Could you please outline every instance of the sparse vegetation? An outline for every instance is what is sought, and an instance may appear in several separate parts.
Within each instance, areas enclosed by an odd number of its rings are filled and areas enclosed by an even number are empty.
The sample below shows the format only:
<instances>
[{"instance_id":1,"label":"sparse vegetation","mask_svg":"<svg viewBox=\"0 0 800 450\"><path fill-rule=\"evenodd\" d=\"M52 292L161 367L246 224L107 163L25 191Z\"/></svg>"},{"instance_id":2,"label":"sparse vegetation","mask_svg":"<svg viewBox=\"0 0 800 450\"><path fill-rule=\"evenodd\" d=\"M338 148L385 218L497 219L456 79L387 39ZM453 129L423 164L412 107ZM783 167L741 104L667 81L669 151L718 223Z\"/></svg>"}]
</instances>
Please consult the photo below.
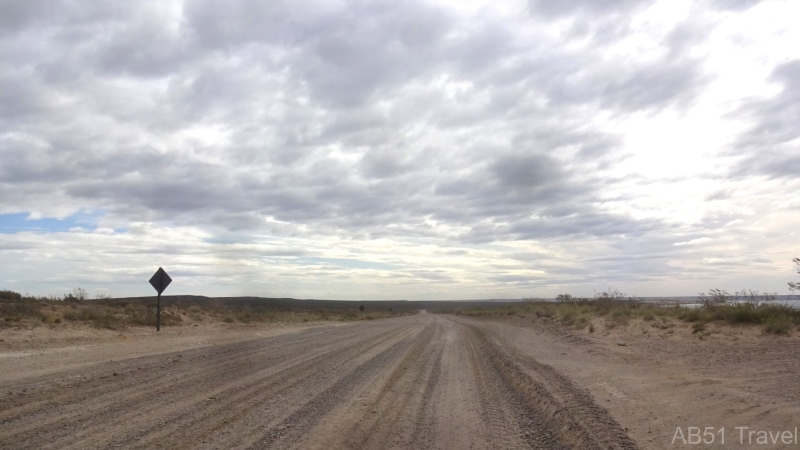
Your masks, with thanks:
<instances>
[{"instance_id":1,"label":"sparse vegetation","mask_svg":"<svg viewBox=\"0 0 800 450\"><path fill-rule=\"evenodd\" d=\"M497 317L501 316L534 317L544 321L555 319L557 323L578 329L588 328L591 333L596 332L595 317L600 319L598 323L608 330L629 325L632 320L640 320L655 329L668 330L674 326L674 322L684 322L692 324L693 334L708 335L707 325L713 322L720 322L735 325L747 324L761 326L766 333L787 334L800 320L800 311L788 305L775 302L776 294L745 290L731 294L722 289L713 289L698 296L700 307L677 304L649 303L610 288L605 291L595 293L593 298L578 297L568 294L561 294L556 297L557 302L530 299L516 304L499 307L463 308L447 311L456 314L475 317Z\"/></svg>"},{"instance_id":2,"label":"sparse vegetation","mask_svg":"<svg viewBox=\"0 0 800 450\"><path fill-rule=\"evenodd\" d=\"M787 315L781 315L779 316L774 316L763 319L762 323L765 331L769 333L778 334L787 334L796 323L797 319Z\"/></svg>"},{"instance_id":3,"label":"sparse vegetation","mask_svg":"<svg viewBox=\"0 0 800 450\"><path fill-rule=\"evenodd\" d=\"M62 297L33 297L6 290L0 291L0 327L22 328L46 325L85 324L99 328L118 329L134 326L155 326L156 308L154 299L112 299L105 295L98 296L96 300L90 300L86 291L79 287ZM232 299L222 300L197 297L186 300L175 300L163 299L161 322L163 326L221 322L231 324L268 323L293 323L298 322L366 320L415 313L411 310L373 311L361 311L353 305L340 302L328 310L311 303L307 308L303 301L282 299L277 303L262 299Z\"/></svg>"}]
</instances>

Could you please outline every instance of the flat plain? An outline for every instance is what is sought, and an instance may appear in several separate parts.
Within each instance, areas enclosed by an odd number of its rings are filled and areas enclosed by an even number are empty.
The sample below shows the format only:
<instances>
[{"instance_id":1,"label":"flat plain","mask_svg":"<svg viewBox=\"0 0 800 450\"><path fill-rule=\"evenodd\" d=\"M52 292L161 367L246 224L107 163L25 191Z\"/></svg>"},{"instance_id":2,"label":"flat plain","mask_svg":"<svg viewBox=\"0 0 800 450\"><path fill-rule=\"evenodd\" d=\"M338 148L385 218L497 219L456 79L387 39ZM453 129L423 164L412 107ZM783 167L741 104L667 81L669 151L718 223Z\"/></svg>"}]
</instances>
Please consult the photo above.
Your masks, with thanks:
<instances>
[{"instance_id":1,"label":"flat plain","mask_svg":"<svg viewBox=\"0 0 800 450\"><path fill-rule=\"evenodd\" d=\"M596 336L519 319L481 320L422 312L418 315L331 325L249 327L211 332L177 328L157 336L154 331L116 334L113 339L66 346L51 344L0 353L0 447L12 449L35 448L305 448L522 449L672 449L676 427L728 427L728 446L736 448L733 427L744 425L774 431L793 428L800 411L800 340L792 337L701 340L638 334Z\"/></svg>"}]
</instances>

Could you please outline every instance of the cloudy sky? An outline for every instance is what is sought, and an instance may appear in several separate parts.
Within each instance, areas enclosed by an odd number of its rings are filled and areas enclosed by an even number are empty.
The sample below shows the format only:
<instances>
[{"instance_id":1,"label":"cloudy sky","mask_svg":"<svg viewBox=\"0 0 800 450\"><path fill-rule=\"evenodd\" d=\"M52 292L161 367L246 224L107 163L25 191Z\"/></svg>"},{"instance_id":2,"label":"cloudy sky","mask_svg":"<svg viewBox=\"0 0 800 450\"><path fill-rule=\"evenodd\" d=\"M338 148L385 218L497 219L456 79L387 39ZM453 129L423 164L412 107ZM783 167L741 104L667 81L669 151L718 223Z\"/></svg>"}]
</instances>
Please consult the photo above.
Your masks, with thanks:
<instances>
[{"instance_id":1,"label":"cloudy sky","mask_svg":"<svg viewBox=\"0 0 800 450\"><path fill-rule=\"evenodd\" d=\"M588 0L470 1L160 0L127 2L30 0L0 3L0 287L38 295L61 294L81 286L91 294L152 295L147 279L161 265L174 277L171 294L284 296L341 299L465 299L588 294L611 287L640 296L692 295L713 288L787 292L786 282L797 278L790 259L800 256L800 35L800 2L739 0L691 1Z\"/></svg>"}]
</instances>

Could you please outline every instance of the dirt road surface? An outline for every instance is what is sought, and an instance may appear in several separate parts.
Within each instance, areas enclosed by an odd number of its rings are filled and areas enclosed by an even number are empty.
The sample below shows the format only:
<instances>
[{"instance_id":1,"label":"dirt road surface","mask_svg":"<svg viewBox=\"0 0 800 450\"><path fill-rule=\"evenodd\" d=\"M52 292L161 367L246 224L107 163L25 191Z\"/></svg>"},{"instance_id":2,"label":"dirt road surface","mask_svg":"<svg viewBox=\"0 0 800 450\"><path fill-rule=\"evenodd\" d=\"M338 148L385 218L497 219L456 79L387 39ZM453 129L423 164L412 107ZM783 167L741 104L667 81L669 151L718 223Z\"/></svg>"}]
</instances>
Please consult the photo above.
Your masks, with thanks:
<instances>
[{"instance_id":1,"label":"dirt road surface","mask_svg":"<svg viewBox=\"0 0 800 450\"><path fill-rule=\"evenodd\" d=\"M686 446L674 437L678 427L688 436L689 427L711 427L716 436L725 427L725 448L796 449L797 444L740 442L735 426L772 433L795 432L800 414L800 336L767 336L755 329L719 329L700 340L687 324L664 328L643 323L592 333L533 318L482 320L423 313L415 316L334 325L203 328L176 327L160 333L139 328L122 332L45 329L0 333L0 449L122 448L369 449L672 449ZM58 336L69 342L58 346Z\"/></svg>"},{"instance_id":2,"label":"dirt road surface","mask_svg":"<svg viewBox=\"0 0 800 450\"><path fill-rule=\"evenodd\" d=\"M115 360L82 365L26 377L11 369L0 383L0 447L7 449L122 448L179 448L326 449L351 448L479 449L500 448L585 449L635 449L636 444L606 410L594 403L590 395L554 369L508 349L484 327L425 313L415 316L330 327L317 327L239 342ZM2 365L15 364L15 358L0 358Z\"/></svg>"}]
</instances>

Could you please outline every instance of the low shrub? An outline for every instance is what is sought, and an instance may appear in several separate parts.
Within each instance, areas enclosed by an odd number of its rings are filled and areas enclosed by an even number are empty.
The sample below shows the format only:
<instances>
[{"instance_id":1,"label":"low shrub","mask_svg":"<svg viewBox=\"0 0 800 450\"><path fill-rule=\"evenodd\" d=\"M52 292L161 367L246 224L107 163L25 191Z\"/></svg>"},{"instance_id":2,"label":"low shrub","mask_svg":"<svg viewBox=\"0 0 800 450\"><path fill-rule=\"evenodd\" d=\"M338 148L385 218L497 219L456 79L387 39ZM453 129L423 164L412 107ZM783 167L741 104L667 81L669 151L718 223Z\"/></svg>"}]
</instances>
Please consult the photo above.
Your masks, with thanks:
<instances>
[{"instance_id":1,"label":"low shrub","mask_svg":"<svg viewBox=\"0 0 800 450\"><path fill-rule=\"evenodd\" d=\"M19 301L22 299L22 295L16 292L15 292L8 290L0 290L0 301L6 301L10 302Z\"/></svg>"},{"instance_id":2,"label":"low shrub","mask_svg":"<svg viewBox=\"0 0 800 450\"><path fill-rule=\"evenodd\" d=\"M678 315L678 318L686 322L690 322L691 323L696 322L700 322L706 320L707 316L707 311L702 310L698 308L682 308Z\"/></svg>"},{"instance_id":3,"label":"low shrub","mask_svg":"<svg viewBox=\"0 0 800 450\"><path fill-rule=\"evenodd\" d=\"M763 330L768 333L783 335L788 334L794 325L795 323L795 319L787 315L780 315L778 316L768 317L762 320Z\"/></svg>"},{"instance_id":4,"label":"low shrub","mask_svg":"<svg viewBox=\"0 0 800 450\"><path fill-rule=\"evenodd\" d=\"M570 325L574 324L577 314L575 310L571 309L567 309L567 310L561 312L560 319L561 323L565 325Z\"/></svg>"}]
</instances>

